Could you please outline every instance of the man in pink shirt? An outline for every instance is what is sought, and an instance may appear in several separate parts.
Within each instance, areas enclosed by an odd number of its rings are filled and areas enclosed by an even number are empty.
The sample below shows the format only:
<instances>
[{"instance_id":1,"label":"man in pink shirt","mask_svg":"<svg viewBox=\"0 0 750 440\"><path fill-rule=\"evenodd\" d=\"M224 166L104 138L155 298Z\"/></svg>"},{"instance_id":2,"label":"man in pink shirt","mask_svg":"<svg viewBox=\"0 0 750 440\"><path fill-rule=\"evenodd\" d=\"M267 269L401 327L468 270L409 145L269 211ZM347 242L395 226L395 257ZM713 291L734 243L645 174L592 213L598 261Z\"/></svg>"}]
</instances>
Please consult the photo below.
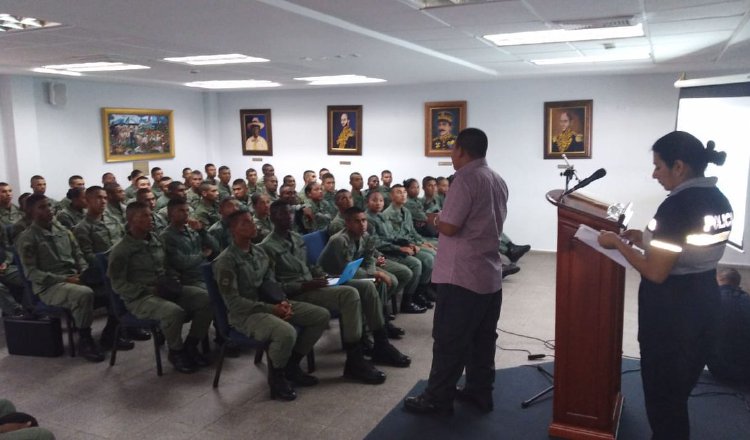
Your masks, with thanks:
<instances>
[{"instance_id":1,"label":"man in pink shirt","mask_svg":"<svg viewBox=\"0 0 750 440\"><path fill-rule=\"evenodd\" d=\"M504 180L489 167L485 158L488 144L487 136L480 129L469 128L460 132L450 155L456 172L439 219L438 229L440 233L432 280L437 286L437 298L434 318L432 366L426 390L420 395L405 398L405 410L418 414L449 415L453 413L453 401L457 399L471 404L484 413L493 410L492 392L495 374L494 361L497 334L496 329L502 301L502 264L499 249L499 243L507 211L506 207L508 191ZM465 368L466 372L466 385L462 390L455 387Z\"/></svg>"}]
</instances>

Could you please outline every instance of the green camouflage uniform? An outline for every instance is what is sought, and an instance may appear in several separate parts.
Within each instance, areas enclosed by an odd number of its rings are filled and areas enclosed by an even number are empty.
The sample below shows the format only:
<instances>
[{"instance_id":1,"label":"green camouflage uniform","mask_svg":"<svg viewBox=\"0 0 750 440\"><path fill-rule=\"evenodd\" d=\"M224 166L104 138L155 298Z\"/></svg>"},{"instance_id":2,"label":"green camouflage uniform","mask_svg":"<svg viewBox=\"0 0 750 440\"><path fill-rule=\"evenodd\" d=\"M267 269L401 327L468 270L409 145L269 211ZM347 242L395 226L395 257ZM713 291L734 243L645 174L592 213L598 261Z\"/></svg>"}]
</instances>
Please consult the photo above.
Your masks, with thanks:
<instances>
[{"instance_id":1,"label":"green camouflage uniform","mask_svg":"<svg viewBox=\"0 0 750 440\"><path fill-rule=\"evenodd\" d=\"M165 268L168 276L179 279L182 284L206 289L205 283L200 266L206 259L203 252L204 248L210 249L212 253L218 250L217 244L207 232L205 228L196 231L186 225L179 229L170 224L160 235L166 255L165 262Z\"/></svg>"},{"instance_id":2,"label":"green camouflage uniform","mask_svg":"<svg viewBox=\"0 0 750 440\"><path fill-rule=\"evenodd\" d=\"M417 245L421 245L425 243L426 239L416 232L412 219L411 213L404 207L397 209L392 205L383 211L383 219L390 223L394 234L394 238L399 239L404 239ZM420 249L415 256L422 264L422 276L420 280L420 284L427 284L431 281L431 276L434 263L435 253L433 250Z\"/></svg>"},{"instance_id":3,"label":"green camouflage uniform","mask_svg":"<svg viewBox=\"0 0 750 440\"><path fill-rule=\"evenodd\" d=\"M12 247L4 227L0 227L0 263L7 265L4 270L0 271L0 310L4 313L9 315L23 308L19 303L21 300L20 293L23 286L23 283L17 268L13 263L13 256ZM19 293L18 297L14 297L10 290L11 288Z\"/></svg>"},{"instance_id":4,"label":"green camouflage uniform","mask_svg":"<svg viewBox=\"0 0 750 440\"><path fill-rule=\"evenodd\" d=\"M125 227L113 218L103 215L98 219L93 219L87 216L72 229L73 233L77 240L84 258L90 266L94 266L96 259L95 254L109 250L125 235Z\"/></svg>"},{"instance_id":5,"label":"green camouflage uniform","mask_svg":"<svg viewBox=\"0 0 750 440\"><path fill-rule=\"evenodd\" d=\"M265 280L275 280L268 255L259 247L253 245L249 251L244 251L233 243L216 258L213 264L213 271L220 292L228 309L228 316L230 325L247 336L263 341L269 341L268 356L273 368L284 368L293 350L300 355L307 355L328 325L330 314L326 309L311 304L289 300L294 314L287 322L273 314L274 305L259 300L258 289ZM303 327L298 336L293 325Z\"/></svg>"},{"instance_id":6,"label":"green camouflage uniform","mask_svg":"<svg viewBox=\"0 0 750 440\"><path fill-rule=\"evenodd\" d=\"M326 230L329 237L333 236L333 235L342 230L345 229L345 221L340 211L333 219L328 226Z\"/></svg>"},{"instance_id":7,"label":"green camouflage uniform","mask_svg":"<svg viewBox=\"0 0 750 440\"><path fill-rule=\"evenodd\" d=\"M232 243L232 239L228 224L223 219L211 226L208 230L208 234L213 238L216 243L219 252L224 250Z\"/></svg>"},{"instance_id":8,"label":"green camouflage uniform","mask_svg":"<svg viewBox=\"0 0 750 440\"><path fill-rule=\"evenodd\" d=\"M253 218L257 231L256 236L253 240L254 243L259 243L263 241L274 230L273 225L270 220L270 216L263 219L254 214Z\"/></svg>"},{"instance_id":9,"label":"green camouflage uniform","mask_svg":"<svg viewBox=\"0 0 750 440\"><path fill-rule=\"evenodd\" d=\"M215 223L220 221L221 217L219 211L219 207L218 203L206 204L206 201L202 200L202 201L198 203L192 216L193 217L201 222L205 226L203 227L207 229Z\"/></svg>"},{"instance_id":10,"label":"green camouflage uniform","mask_svg":"<svg viewBox=\"0 0 750 440\"><path fill-rule=\"evenodd\" d=\"M71 206L67 206L57 213L56 217L57 221L65 227L71 229L81 221L85 218L85 211L79 211Z\"/></svg>"},{"instance_id":11,"label":"green camouflage uniform","mask_svg":"<svg viewBox=\"0 0 750 440\"><path fill-rule=\"evenodd\" d=\"M367 209L366 208L366 199L364 194L360 191L356 191L352 190L351 193L352 198L353 202L353 206L357 207L363 210Z\"/></svg>"},{"instance_id":12,"label":"green camouflage uniform","mask_svg":"<svg viewBox=\"0 0 750 440\"><path fill-rule=\"evenodd\" d=\"M318 202L308 199L305 203L305 207L310 208L313 214L314 219L311 223L307 217L303 217L304 226L311 231L325 230L335 215L331 212L335 212L330 203L325 200Z\"/></svg>"},{"instance_id":13,"label":"green camouflage uniform","mask_svg":"<svg viewBox=\"0 0 750 440\"><path fill-rule=\"evenodd\" d=\"M219 182L217 185L219 196L219 200L221 200L228 197L232 197L233 195L232 189L231 186L223 184L224 183Z\"/></svg>"},{"instance_id":14,"label":"green camouflage uniform","mask_svg":"<svg viewBox=\"0 0 750 440\"><path fill-rule=\"evenodd\" d=\"M395 243L395 236L392 226L384 217L382 213L374 214L368 210L368 232L376 241L376 249L386 256L389 260L393 260L408 268L412 275L406 283L402 283L404 295L410 296L416 291L417 287L426 278L426 283L430 283L431 271L429 272L430 277L425 277L422 264L420 260L414 256L405 255L400 250L400 246ZM401 275L405 278L405 273Z\"/></svg>"},{"instance_id":15,"label":"green camouflage uniform","mask_svg":"<svg viewBox=\"0 0 750 440\"><path fill-rule=\"evenodd\" d=\"M105 216L108 216L116 220L124 226L126 222L125 212L126 206L121 203L116 204L108 203L104 213Z\"/></svg>"},{"instance_id":16,"label":"green camouflage uniform","mask_svg":"<svg viewBox=\"0 0 750 440\"><path fill-rule=\"evenodd\" d=\"M1 226L12 225L19 220L24 216L23 212L16 206L12 204L8 207L0 207L0 222Z\"/></svg>"}]
</instances>

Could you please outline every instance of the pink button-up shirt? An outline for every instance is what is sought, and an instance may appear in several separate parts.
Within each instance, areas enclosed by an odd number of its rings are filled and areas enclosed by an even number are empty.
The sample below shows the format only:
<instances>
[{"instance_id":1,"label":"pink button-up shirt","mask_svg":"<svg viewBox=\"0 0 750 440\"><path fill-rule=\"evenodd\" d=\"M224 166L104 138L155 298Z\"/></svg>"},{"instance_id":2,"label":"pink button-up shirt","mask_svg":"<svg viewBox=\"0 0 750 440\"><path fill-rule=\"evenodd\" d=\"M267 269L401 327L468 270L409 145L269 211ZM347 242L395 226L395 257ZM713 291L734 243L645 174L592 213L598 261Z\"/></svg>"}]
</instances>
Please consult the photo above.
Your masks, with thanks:
<instances>
[{"instance_id":1,"label":"pink button-up shirt","mask_svg":"<svg viewBox=\"0 0 750 440\"><path fill-rule=\"evenodd\" d=\"M486 160L482 158L470 162L456 172L440 216L440 221L459 227L457 233L451 237L441 233L439 238L438 249L431 281L438 283L454 284L480 294L494 293L502 289L502 265L499 248L500 238L507 212L508 189L503 179L489 167Z\"/></svg>"}]
</instances>

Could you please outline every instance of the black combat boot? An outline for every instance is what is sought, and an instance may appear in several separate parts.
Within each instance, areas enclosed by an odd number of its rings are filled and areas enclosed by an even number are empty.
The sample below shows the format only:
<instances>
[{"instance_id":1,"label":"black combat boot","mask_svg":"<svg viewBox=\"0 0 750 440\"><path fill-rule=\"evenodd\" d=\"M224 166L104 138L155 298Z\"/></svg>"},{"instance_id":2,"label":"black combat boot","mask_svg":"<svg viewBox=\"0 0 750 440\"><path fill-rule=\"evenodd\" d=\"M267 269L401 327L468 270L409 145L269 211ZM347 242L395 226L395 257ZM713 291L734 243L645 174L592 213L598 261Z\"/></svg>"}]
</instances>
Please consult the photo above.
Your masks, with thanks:
<instances>
[{"instance_id":1,"label":"black combat boot","mask_svg":"<svg viewBox=\"0 0 750 440\"><path fill-rule=\"evenodd\" d=\"M385 382L386 378L386 374L380 371L370 362L365 359L362 352L362 346L359 342L345 345L347 353L347 357L344 370L344 377L368 384L381 384Z\"/></svg>"},{"instance_id":2,"label":"black combat boot","mask_svg":"<svg viewBox=\"0 0 750 440\"><path fill-rule=\"evenodd\" d=\"M184 346L184 350L189 358L193 361L193 363L199 367L205 367L210 365L210 360L205 357L199 352L198 347L199 339L189 336L185 338Z\"/></svg>"},{"instance_id":3,"label":"black combat boot","mask_svg":"<svg viewBox=\"0 0 750 440\"><path fill-rule=\"evenodd\" d=\"M374 343L372 358L373 363L403 368L409 367L411 363L411 359L402 353L388 341L387 335L385 329L381 329L373 331Z\"/></svg>"},{"instance_id":4,"label":"black combat boot","mask_svg":"<svg viewBox=\"0 0 750 440\"><path fill-rule=\"evenodd\" d=\"M279 400L290 401L295 400L297 396L292 384L285 378L285 370L282 368L270 368L269 373L268 380L271 398Z\"/></svg>"},{"instance_id":5,"label":"black combat boot","mask_svg":"<svg viewBox=\"0 0 750 440\"><path fill-rule=\"evenodd\" d=\"M297 353L293 351L284 370L286 379L290 381L295 385L304 387L317 385L319 382L317 378L311 375L307 374L300 368L299 363L305 356Z\"/></svg>"},{"instance_id":6,"label":"black combat boot","mask_svg":"<svg viewBox=\"0 0 750 440\"><path fill-rule=\"evenodd\" d=\"M91 332L91 328L84 329L79 329L79 345L78 352L80 356L91 362L102 362L105 358L96 342L92 337Z\"/></svg>"}]
</instances>

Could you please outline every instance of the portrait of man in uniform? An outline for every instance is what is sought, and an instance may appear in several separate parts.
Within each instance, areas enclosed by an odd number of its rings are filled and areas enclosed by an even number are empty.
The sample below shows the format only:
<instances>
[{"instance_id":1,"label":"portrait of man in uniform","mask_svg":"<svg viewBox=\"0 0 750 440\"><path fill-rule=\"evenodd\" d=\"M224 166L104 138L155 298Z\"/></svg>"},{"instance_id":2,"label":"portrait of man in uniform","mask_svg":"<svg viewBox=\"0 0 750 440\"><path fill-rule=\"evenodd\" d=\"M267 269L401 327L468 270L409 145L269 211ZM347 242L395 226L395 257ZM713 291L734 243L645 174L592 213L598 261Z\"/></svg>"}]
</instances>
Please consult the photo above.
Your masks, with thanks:
<instances>
[{"instance_id":1,"label":"portrait of man in uniform","mask_svg":"<svg viewBox=\"0 0 750 440\"><path fill-rule=\"evenodd\" d=\"M466 126L466 101L459 101L455 102L441 102L425 103L425 156L450 156L452 150L456 139L457 133Z\"/></svg>"},{"instance_id":2,"label":"portrait of man in uniform","mask_svg":"<svg viewBox=\"0 0 750 440\"><path fill-rule=\"evenodd\" d=\"M590 148L592 100L584 101L545 103L545 143L544 158L561 158L564 153L567 158L591 158L591 152Z\"/></svg>"},{"instance_id":3,"label":"portrait of man in uniform","mask_svg":"<svg viewBox=\"0 0 750 440\"><path fill-rule=\"evenodd\" d=\"M328 154L346 154L361 155L361 142L362 138L361 134L362 122L362 106L328 106Z\"/></svg>"},{"instance_id":4,"label":"portrait of man in uniform","mask_svg":"<svg viewBox=\"0 0 750 440\"><path fill-rule=\"evenodd\" d=\"M240 115L242 130L243 155L272 156L271 127L271 113L270 109L262 109L260 110L240 110Z\"/></svg>"}]
</instances>

